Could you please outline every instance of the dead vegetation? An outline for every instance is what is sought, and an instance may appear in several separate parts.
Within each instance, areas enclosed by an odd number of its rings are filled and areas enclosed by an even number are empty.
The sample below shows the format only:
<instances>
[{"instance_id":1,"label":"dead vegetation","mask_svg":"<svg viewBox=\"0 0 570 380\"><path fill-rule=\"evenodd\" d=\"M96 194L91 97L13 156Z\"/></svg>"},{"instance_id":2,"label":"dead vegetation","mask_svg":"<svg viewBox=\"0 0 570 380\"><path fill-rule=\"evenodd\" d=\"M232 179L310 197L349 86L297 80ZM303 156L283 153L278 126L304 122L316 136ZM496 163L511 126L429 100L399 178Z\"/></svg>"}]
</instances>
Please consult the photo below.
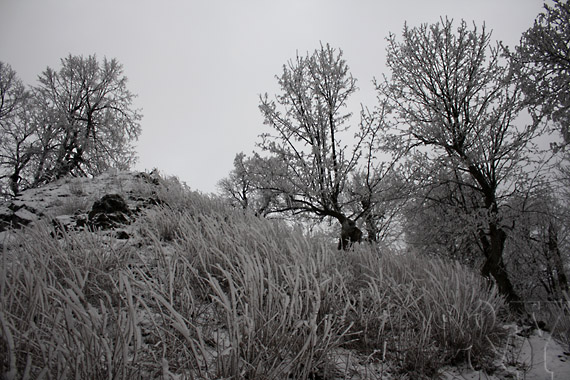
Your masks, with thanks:
<instances>
[{"instance_id":1,"label":"dead vegetation","mask_svg":"<svg viewBox=\"0 0 570 380\"><path fill-rule=\"evenodd\" d=\"M141 213L129 228L129 240L119 240L104 232L68 231L54 238L51 224L41 222L11 234L10 244L4 244L0 265L0 372L5 379L33 378L56 379L70 378L257 379L374 379L410 376L416 378L433 377L443 365L467 362L480 367L491 366L494 348L501 346L506 334L499 316L505 311L504 302L493 286L459 264L374 250L363 244L345 253L327 241L307 237L286 225L232 209L219 200L192 192L173 179L163 180L152 194L163 201ZM135 191L150 192L143 187Z\"/></svg>"}]
</instances>

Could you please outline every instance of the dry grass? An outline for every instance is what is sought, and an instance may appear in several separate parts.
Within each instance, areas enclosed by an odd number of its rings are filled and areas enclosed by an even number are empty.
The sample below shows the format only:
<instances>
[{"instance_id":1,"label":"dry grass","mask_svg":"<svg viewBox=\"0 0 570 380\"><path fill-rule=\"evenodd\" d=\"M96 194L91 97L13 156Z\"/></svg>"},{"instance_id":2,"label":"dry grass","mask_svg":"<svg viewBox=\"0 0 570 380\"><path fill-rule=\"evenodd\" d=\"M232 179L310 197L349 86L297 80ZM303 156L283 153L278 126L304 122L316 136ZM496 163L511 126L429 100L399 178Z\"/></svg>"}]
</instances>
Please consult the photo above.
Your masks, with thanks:
<instances>
[{"instance_id":1,"label":"dry grass","mask_svg":"<svg viewBox=\"0 0 570 380\"><path fill-rule=\"evenodd\" d=\"M364 245L347 254L277 222L261 219L229 208L220 201L190 191L172 179L155 193L166 205L151 210L137 221L138 236L125 243L91 232L70 232L57 240L52 238L48 226L42 225L22 232L19 239L2 252L0 272L0 359L0 370L4 378L98 378L121 379L151 378L208 379L377 379L381 376L371 368L385 368L417 378L434 376L442 365L468 360L475 365L485 365L494 347L503 338L501 324L497 316L505 304L494 288L458 264L404 255L382 254Z\"/></svg>"},{"instance_id":2,"label":"dry grass","mask_svg":"<svg viewBox=\"0 0 570 380\"><path fill-rule=\"evenodd\" d=\"M134 365L131 346L137 339L136 328L137 312L129 283L122 270L128 256L125 251L114 249L95 236L69 236L59 241L51 238L46 226L26 230L17 250L12 251L4 250L0 272L0 319L2 330L1 356L5 358L2 364L3 378L131 378L141 369Z\"/></svg>"},{"instance_id":3,"label":"dry grass","mask_svg":"<svg viewBox=\"0 0 570 380\"><path fill-rule=\"evenodd\" d=\"M469 270L458 264L412 256L399 256L386 255L376 258L371 257L359 266L363 269L355 280L361 284L355 303L354 312L357 329L361 331L360 339L356 342L357 347L374 350L384 358L396 360L404 372L432 376L444 365L468 361L475 366L487 366L492 361L494 352L490 348L499 344L505 337L498 315L504 308L504 302L494 287ZM354 260L361 260L367 252L356 252L352 255L360 255Z\"/></svg>"}]
</instances>

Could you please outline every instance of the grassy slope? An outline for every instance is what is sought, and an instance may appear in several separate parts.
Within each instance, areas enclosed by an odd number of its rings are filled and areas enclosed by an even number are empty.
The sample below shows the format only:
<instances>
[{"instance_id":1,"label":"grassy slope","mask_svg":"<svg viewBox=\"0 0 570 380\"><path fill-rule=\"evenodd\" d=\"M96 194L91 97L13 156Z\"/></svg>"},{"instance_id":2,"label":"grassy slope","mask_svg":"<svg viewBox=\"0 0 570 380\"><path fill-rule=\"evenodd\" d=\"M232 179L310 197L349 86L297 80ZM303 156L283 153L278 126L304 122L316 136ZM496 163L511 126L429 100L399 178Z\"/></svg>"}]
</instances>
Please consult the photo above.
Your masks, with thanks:
<instances>
[{"instance_id":1,"label":"grassy slope","mask_svg":"<svg viewBox=\"0 0 570 380\"><path fill-rule=\"evenodd\" d=\"M433 376L443 365L469 360L476 365L488 365L494 348L503 341L505 333L497 316L505 306L495 289L468 270L456 264L377 251L363 245L347 253L284 225L231 209L219 201L187 190L171 178L152 191L166 204L149 210L130 227L133 236L127 241L116 240L103 233L71 232L57 240L52 238L50 225L41 223L18 234L19 238L3 251L0 268L0 359L0 372L6 378L97 378L281 379L381 378L406 373L415 378ZM133 191L148 194L148 185L142 185Z\"/></svg>"}]
</instances>

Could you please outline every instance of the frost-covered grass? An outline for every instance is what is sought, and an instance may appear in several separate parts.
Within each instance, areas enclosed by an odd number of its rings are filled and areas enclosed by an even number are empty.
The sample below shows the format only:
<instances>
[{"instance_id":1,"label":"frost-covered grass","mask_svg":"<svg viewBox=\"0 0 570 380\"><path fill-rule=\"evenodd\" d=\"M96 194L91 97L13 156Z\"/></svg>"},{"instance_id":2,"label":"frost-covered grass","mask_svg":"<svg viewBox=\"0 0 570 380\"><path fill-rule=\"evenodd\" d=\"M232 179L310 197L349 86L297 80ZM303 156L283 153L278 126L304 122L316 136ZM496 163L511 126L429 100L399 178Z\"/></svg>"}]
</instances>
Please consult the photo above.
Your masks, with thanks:
<instances>
[{"instance_id":1,"label":"frost-covered grass","mask_svg":"<svg viewBox=\"0 0 570 380\"><path fill-rule=\"evenodd\" d=\"M323 240L305 237L301 231L229 208L222 201L191 192L171 178L153 194L165 204L150 210L132 226L137 232L126 243L100 233L70 232L55 240L47 223L19 232L19 237L3 251L0 266L0 371L5 378L85 378L134 379L138 378L221 379L376 379L384 375L371 369L385 368L384 376L408 373L411 378L431 377L445 364L467 361L484 366L492 358L493 350L505 336L499 316L505 305L494 288L467 269L453 263L382 252L363 245L350 252L340 252Z\"/></svg>"}]
</instances>

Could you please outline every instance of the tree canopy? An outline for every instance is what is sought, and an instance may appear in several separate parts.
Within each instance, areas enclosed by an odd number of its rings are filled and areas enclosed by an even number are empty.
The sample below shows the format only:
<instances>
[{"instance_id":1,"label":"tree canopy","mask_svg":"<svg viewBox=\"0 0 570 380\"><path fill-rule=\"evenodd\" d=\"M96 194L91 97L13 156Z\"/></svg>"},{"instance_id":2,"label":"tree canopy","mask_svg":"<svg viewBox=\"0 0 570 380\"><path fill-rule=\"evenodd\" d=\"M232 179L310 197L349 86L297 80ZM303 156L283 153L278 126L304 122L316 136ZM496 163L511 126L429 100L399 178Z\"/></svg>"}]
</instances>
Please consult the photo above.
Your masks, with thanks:
<instances>
[{"instance_id":1,"label":"tree canopy","mask_svg":"<svg viewBox=\"0 0 570 380\"><path fill-rule=\"evenodd\" d=\"M570 1L554 0L552 5L544 4L544 11L538 15L533 26L523 33L520 43L516 48L515 53L510 55L518 70L518 79L525 94L528 107L535 117L545 117L553 122L559 129L566 144L570 142L570 25Z\"/></svg>"},{"instance_id":2,"label":"tree canopy","mask_svg":"<svg viewBox=\"0 0 570 380\"><path fill-rule=\"evenodd\" d=\"M56 71L48 67L39 77L39 86L35 88L36 98L44 116L45 123L49 125L50 149L45 161L39 163L34 181L40 183L71 174L78 175L95 175L112 167L127 168L135 161L135 152L129 141L138 138L140 131L140 113L132 108L133 95L126 87L127 79L123 74L122 66L115 59L109 60L105 58L100 64L94 56L85 57L71 55L61 60L62 66L60 70Z\"/></svg>"},{"instance_id":3,"label":"tree canopy","mask_svg":"<svg viewBox=\"0 0 570 380\"><path fill-rule=\"evenodd\" d=\"M49 67L38 76L39 84L26 91L13 70L5 64L1 65L2 103L0 118L2 130L1 148L1 160L2 178L8 181L14 195L23 187L34 187L68 175L79 176L96 175L112 167L123 169L130 167L137 157L131 142L137 139L141 131L140 123L141 113L133 108L134 95L127 89L127 79L123 74L123 69L117 60L104 58L101 63L95 56L84 57L70 55L61 60L61 67L58 71Z\"/></svg>"}]
</instances>

